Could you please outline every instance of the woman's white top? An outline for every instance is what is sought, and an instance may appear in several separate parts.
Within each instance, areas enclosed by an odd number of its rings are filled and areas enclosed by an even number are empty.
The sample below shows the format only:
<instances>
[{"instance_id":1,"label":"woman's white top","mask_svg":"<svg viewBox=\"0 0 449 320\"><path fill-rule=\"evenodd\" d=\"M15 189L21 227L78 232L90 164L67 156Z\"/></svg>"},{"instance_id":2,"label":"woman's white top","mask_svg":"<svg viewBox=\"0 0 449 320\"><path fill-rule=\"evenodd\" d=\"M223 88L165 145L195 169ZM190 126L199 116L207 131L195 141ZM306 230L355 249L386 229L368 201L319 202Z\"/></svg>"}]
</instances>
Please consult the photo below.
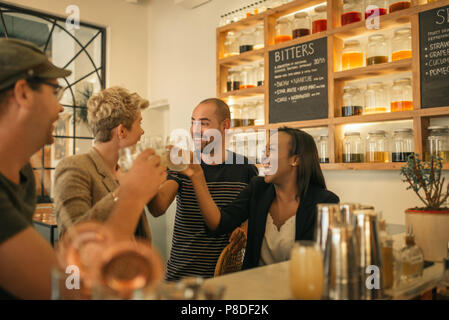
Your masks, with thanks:
<instances>
[{"instance_id":1,"label":"woman's white top","mask_svg":"<svg viewBox=\"0 0 449 320\"><path fill-rule=\"evenodd\" d=\"M296 214L291 217L278 229L273 220L270 213L268 213L264 237L261 249L261 253L259 262L259 266L267 265L285 261L290 259L290 253L295 242Z\"/></svg>"}]
</instances>

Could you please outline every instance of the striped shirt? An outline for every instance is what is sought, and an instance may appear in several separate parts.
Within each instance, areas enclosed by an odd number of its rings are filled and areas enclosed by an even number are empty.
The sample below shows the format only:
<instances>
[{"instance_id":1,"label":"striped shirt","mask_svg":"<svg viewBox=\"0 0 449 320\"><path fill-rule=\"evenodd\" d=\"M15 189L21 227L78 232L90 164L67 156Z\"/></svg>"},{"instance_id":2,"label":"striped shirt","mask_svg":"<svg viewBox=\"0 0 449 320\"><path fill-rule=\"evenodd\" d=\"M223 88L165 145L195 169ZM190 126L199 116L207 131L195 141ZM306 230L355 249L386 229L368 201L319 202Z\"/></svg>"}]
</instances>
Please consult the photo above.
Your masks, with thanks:
<instances>
[{"instance_id":1,"label":"striped shirt","mask_svg":"<svg viewBox=\"0 0 449 320\"><path fill-rule=\"evenodd\" d=\"M166 277L168 281L176 281L187 276L197 276L206 278L213 277L216 264L221 252L229 242L229 234L213 237L206 235L206 226L198 205L193 187L189 178L178 173L171 171L168 178L177 182L179 186L177 197L177 203L171 252L167 265L167 273ZM223 207L233 201L248 184L252 177L257 176L257 169L254 165L244 164L231 164L209 165L202 163L201 165L205 176L206 182L212 198L219 208ZM236 157L236 153L228 152L229 157ZM244 163L248 163L246 157Z\"/></svg>"}]
</instances>

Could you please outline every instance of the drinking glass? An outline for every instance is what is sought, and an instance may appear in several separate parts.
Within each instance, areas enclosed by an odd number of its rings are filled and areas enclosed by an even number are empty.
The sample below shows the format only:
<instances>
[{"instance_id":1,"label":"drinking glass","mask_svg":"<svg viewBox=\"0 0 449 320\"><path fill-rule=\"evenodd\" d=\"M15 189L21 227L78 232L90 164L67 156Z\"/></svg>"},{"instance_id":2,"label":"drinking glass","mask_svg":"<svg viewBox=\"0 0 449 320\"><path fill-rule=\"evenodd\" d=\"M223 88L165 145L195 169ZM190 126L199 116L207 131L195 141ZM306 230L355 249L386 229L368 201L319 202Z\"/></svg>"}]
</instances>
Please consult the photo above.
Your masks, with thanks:
<instances>
[{"instance_id":1,"label":"drinking glass","mask_svg":"<svg viewBox=\"0 0 449 320\"><path fill-rule=\"evenodd\" d=\"M318 244L312 241L301 240L296 242L291 252L290 263L290 282L291 288L294 298L304 300L316 300L322 298L324 282L323 258L321 250Z\"/></svg>"},{"instance_id":2,"label":"drinking glass","mask_svg":"<svg viewBox=\"0 0 449 320\"><path fill-rule=\"evenodd\" d=\"M166 145L167 155L168 169L174 171L181 171L185 170L189 167L191 146L190 139L189 137L181 135L171 135L166 138Z\"/></svg>"}]
</instances>

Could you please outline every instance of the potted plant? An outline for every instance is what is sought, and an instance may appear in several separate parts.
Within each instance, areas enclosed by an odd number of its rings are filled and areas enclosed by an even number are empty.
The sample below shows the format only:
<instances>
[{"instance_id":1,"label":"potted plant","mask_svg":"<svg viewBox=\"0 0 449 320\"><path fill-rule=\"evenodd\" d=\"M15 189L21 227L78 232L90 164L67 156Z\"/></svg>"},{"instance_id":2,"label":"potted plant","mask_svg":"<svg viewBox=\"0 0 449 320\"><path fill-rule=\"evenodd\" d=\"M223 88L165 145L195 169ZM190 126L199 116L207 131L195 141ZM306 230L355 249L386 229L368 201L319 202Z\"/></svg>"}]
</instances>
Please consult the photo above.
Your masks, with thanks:
<instances>
[{"instance_id":1,"label":"potted plant","mask_svg":"<svg viewBox=\"0 0 449 320\"><path fill-rule=\"evenodd\" d=\"M433 155L427 161L423 161L416 155L410 155L406 163L401 169L401 174L404 178L402 182L406 182L410 185L406 189L412 189L425 206L407 209L405 213L405 218L406 226L412 225L417 245L421 247L426 261L441 261L446 258L449 239L449 209L446 203L449 197L449 184L445 184L445 179L442 175L442 159Z\"/></svg>"}]
</instances>

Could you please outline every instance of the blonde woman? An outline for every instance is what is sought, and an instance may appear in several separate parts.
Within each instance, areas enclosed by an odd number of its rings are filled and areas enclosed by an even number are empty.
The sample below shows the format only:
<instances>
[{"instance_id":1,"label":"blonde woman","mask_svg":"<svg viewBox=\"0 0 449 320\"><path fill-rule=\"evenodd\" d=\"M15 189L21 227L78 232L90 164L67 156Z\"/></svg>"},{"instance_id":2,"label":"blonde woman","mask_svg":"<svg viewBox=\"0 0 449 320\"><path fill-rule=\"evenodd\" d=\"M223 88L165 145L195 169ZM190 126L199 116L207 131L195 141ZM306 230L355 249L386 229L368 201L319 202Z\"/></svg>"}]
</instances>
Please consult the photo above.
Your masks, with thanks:
<instances>
[{"instance_id":1,"label":"blonde woman","mask_svg":"<svg viewBox=\"0 0 449 320\"><path fill-rule=\"evenodd\" d=\"M100 92L90 98L87 104L88 110L88 121L95 139L94 147L87 153L64 158L57 166L55 172L55 208L60 236L72 225L86 220L106 221L117 199L120 176L118 168L119 149L135 144L140 138L144 132L141 126L142 117L141 111L149 106L148 100L142 98L136 93L132 93L122 87L111 87ZM135 236L146 239L151 242L149 224L143 211L135 232Z\"/></svg>"}]
</instances>

